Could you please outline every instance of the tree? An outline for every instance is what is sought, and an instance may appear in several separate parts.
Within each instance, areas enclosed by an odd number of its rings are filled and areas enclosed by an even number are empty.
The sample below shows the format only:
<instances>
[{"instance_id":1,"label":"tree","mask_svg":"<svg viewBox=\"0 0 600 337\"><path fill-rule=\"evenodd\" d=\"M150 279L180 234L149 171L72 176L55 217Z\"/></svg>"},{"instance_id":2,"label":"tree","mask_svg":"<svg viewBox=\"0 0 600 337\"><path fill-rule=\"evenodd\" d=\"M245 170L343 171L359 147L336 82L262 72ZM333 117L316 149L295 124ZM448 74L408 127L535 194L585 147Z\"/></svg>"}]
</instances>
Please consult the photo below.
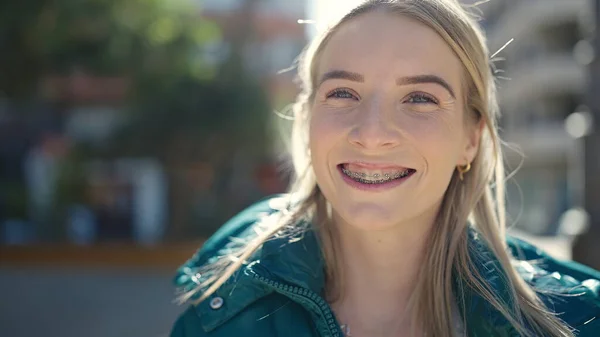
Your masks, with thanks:
<instances>
[{"instance_id":1,"label":"tree","mask_svg":"<svg viewBox=\"0 0 600 337\"><path fill-rule=\"evenodd\" d=\"M251 15L255 0L245 2L243 21L234 37L228 41L231 51L227 57L208 74L213 76L195 76L198 72L176 77L166 83L145 79L141 84L144 95L137 96L135 103L131 106L130 119L114 139L113 148L128 155L159 157L169 171L173 207L186 208L181 203L191 200L187 186L181 186L178 173L202 161L216 168L215 181L228 180L233 164L233 153L241 151L252 157L263 158L268 151L267 122L270 112L268 101L264 91L256 80L247 74L243 66L241 57L243 46L252 30L247 15ZM203 223L205 236L229 216L226 206L229 196L216 186L212 192L219 200L218 206L226 209L217 211L221 215L212 223ZM171 218L170 237L179 237L191 228L202 228L191 220L177 215ZM175 211L172 213L181 214L186 211Z\"/></svg>"},{"instance_id":2,"label":"tree","mask_svg":"<svg viewBox=\"0 0 600 337\"><path fill-rule=\"evenodd\" d=\"M26 102L40 99L39 85L42 80L50 76L68 76L75 72L97 77L116 77L126 79L130 84L126 101L121 104L123 125L115 132L109 147L100 150L79 145L71 159L81 161L100 156L108 159L125 156L149 156L159 158L168 170L171 193L182 199L176 190L177 170L200 160L219 167L218 172L226 172L232 165L229 157L234 148L254 152L259 156L265 147L265 120L270 112L264 92L256 81L244 73L239 53L243 33L233 44L232 53L222 64L209 63L204 56L206 48L219 44L222 40L221 31L215 23L201 16L196 4L191 0L22 0L0 2L0 94L12 102ZM76 193L76 188L64 188L65 193ZM252 31L245 26L241 31L246 34ZM74 197L66 195L63 199L69 201ZM246 2L251 7L255 0Z\"/></svg>"},{"instance_id":3,"label":"tree","mask_svg":"<svg viewBox=\"0 0 600 337\"><path fill-rule=\"evenodd\" d=\"M219 29L214 23L201 18L192 1L178 0L170 1L160 0L23 0L19 1L7 1L0 3L0 71L0 92L10 99L30 99L36 95L36 88L41 77L51 74L66 74L74 67L82 68L96 75L126 75L141 82L159 78L161 83L166 84L183 75L192 74L199 77L205 77L211 73L211 66L205 64L197 53L203 46L220 38Z\"/></svg>"}]
</instances>

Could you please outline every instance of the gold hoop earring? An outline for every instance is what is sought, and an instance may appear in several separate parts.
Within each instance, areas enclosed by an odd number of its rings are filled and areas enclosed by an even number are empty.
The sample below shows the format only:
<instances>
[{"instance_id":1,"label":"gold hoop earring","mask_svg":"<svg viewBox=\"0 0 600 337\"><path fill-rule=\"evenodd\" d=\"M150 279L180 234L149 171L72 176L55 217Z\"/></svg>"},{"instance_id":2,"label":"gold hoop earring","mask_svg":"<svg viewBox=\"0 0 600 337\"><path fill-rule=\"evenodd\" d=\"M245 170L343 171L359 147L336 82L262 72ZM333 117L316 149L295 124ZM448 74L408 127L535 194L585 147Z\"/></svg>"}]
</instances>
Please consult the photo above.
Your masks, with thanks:
<instances>
[{"instance_id":1,"label":"gold hoop earring","mask_svg":"<svg viewBox=\"0 0 600 337\"><path fill-rule=\"evenodd\" d=\"M462 182L464 179L464 174L470 171L471 167L471 165L469 162L467 165L463 166L457 166L457 169L459 173L459 177Z\"/></svg>"}]
</instances>

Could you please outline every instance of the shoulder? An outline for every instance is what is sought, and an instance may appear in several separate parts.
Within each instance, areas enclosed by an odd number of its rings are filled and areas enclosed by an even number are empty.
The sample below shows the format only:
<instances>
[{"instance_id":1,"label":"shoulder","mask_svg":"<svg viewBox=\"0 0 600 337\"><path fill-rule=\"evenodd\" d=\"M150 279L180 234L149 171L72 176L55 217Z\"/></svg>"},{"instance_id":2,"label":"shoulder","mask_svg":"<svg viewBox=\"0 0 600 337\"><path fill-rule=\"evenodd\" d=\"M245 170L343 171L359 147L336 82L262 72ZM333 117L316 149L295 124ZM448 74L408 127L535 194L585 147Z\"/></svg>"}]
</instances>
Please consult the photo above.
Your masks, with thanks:
<instances>
[{"instance_id":1,"label":"shoulder","mask_svg":"<svg viewBox=\"0 0 600 337\"><path fill-rule=\"evenodd\" d=\"M241 331L268 331L268 326L260 327L266 324L272 324L272 319L264 319L283 305L282 299L254 282L244 273L240 273L235 277L235 282L228 282L220 287L215 293L205 300L197 304L190 304L178 318L171 331L171 337L204 336L230 336L239 335ZM204 265L211 263L213 258L225 255L236 238L243 239L250 237L254 234L254 225L289 205L289 195L275 195L259 201L239 213L224 224L208 239L204 243L198 251L177 270L174 280L175 285L180 293L190 291L203 276L198 273ZM215 306L215 299L219 299L220 303ZM255 336L250 333L243 333L248 336ZM280 316L289 311L282 311ZM278 322L286 321L280 318Z\"/></svg>"},{"instance_id":2,"label":"shoulder","mask_svg":"<svg viewBox=\"0 0 600 337\"><path fill-rule=\"evenodd\" d=\"M232 242L232 238L243 238L251 235L253 225L262 219L271 215L287 205L289 199L288 195L281 194L265 198L255 203L237 214L220 227L211 237L207 239L191 258L178 268L174 280L175 285L179 288L184 286L192 281L197 269L211 262L211 258L222 255Z\"/></svg>"},{"instance_id":3,"label":"shoulder","mask_svg":"<svg viewBox=\"0 0 600 337\"><path fill-rule=\"evenodd\" d=\"M230 241L231 237L237 237L242 235L254 224L260 219L273 213L287 205L288 195L280 194L265 198L257 202L240 212L225 223L208 239L204 243L201 248L200 252L206 255L210 255L225 247Z\"/></svg>"},{"instance_id":4,"label":"shoulder","mask_svg":"<svg viewBox=\"0 0 600 337\"><path fill-rule=\"evenodd\" d=\"M522 240L510 236L507 240L509 248L516 259L515 266L522 278L534 289L545 304L563 320L576 330L576 336L596 336L600 328L600 272L576 262L559 260L552 257L540 249Z\"/></svg>"},{"instance_id":5,"label":"shoulder","mask_svg":"<svg viewBox=\"0 0 600 337\"><path fill-rule=\"evenodd\" d=\"M234 316L226 318L222 317L229 314L226 308L222 310L212 310L209 314L202 306L208 304L202 303L197 306L190 305L178 318L171 331L170 337L201 337L208 336L221 337L240 336L257 337L286 335L291 336L314 336L313 326L310 315L297 304L283 296L276 294L271 294L261 298L247 306L244 310L237 312Z\"/></svg>"}]
</instances>

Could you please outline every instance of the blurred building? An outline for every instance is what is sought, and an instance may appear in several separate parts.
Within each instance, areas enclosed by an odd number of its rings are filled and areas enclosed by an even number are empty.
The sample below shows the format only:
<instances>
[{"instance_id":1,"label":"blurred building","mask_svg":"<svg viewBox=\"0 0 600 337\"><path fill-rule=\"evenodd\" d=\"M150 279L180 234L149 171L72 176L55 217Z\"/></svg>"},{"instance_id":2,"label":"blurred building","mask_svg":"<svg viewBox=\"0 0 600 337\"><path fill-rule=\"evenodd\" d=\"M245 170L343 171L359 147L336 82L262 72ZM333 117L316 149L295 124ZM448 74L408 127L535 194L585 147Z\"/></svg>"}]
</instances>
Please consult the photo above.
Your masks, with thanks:
<instances>
[{"instance_id":1,"label":"blurred building","mask_svg":"<svg viewBox=\"0 0 600 337\"><path fill-rule=\"evenodd\" d=\"M75 144L82 144L95 148L103 148L124 117L122 110L130 87L129 81L125 76L105 77L91 75L83 71L75 70L68 75L43 77L40 85L41 95L51 104L58 107L61 129L49 134L29 151L24 164L25 174L30 197L29 206L29 218L38 226L37 233L40 241L62 240L64 235L69 242L81 244L108 241L136 242L140 244L155 244L161 240L165 230L168 211L167 198L168 189L164 169L158 161L152 158L119 158L112 160L91 160L67 173L65 161L67 154ZM66 207L66 230L62 229L62 221L57 221L50 210L59 207ZM73 200L63 201L65 188L58 188L58 181L68 179L69 193L74 193Z\"/></svg>"},{"instance_id":2,"label":"blurred building","mask_svg":"<svg viewBox=\"0 0 600 337\"><path fill-rule=\"evenodd\" d=\"M517 168L523 159L523 166L512 181L508 181L509 211L516 226L538 234L554 234L558 228L560 216L569 208L582 205L583 187L582 147L578 141L569 136L565 128L565 119L582 104L586 88L585 46L578 43L584 38L583 31L590 14L592 3L587 0L494 0L479 6L485 14L482 23L487 32L489 47L493 54L513 38L514 40L494 58L497 71L500 104L502 115L501 123L504 140L517 144L524 154L524 159L518 152L507 150L509 166L513 169Z\"/></svg>"},{"instance_id":3,"label":"blurred building","mask_svg":"<svg viewBox=\"0 0 600 337\"><path fill-rule=\"evenodd\" d=\"M305 27L297 22L305 17L306 0L203 0L198 2L201 15L218 24L223 31L223 38L219 43L209 47L204 56L218 64L233 55L240 58L245 71L255 77L265 89L272 108L280 111L294 102L299 89L294 80L296 73L294 63L306 44ZM236 210L246 207L248 203L269 194L283 192L286 188L286 183L279 175L277 156L282 147L273 145L273 154L268 158L256 158L242 149L231 154L235 163L229 184L231 195L229 201ZM275 132L272 138L278 141L275 128L280 126L281 122L273 113L272 125L269 129ZM248 167L254 168L248 171Z\"/></svg>"},{"instance_id":4,"label":"blurred building","mask_svg":"<svg viewBox=\"0 0 600 337\"><path fill-rule=\"evenodd\" d=\"M294 70L281 73L284 69L289 69L306 44L305 28L297 21L305 17L306 0L290 0L286 1L270 0L201 0L199 4L202 15L216 21L224 31L224 40L210 50L212 58L217 63L227 57L229 53L236 52L234 44L240 44L240 52L245 67L251 73L260 78L267 89L273 107L280 108L294 101L297 91L297 86L292 81L295 74Z\"/></svg>"}]
</instances>

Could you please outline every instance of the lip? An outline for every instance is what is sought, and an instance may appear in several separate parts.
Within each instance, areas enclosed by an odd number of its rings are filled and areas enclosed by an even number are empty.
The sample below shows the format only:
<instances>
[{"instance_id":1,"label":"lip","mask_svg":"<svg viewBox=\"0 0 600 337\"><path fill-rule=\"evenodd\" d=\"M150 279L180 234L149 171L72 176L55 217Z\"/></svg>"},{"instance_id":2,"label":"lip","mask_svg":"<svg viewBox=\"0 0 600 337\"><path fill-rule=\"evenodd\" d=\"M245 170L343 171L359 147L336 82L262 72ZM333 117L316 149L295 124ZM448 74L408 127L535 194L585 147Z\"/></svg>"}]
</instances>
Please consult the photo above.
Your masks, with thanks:
<instances>
[{"instance_id":1,"label":"lip","mask_svg":"<svg viewBox=\"0 0 600 337\"><path fill-rule=\"evenodd\" d=\"M342 170L343 164L338 164L336 168L342 179L345 183L351 187L362 191L375 192L383 192L397 187L410 179L417 171L413 169L414 171L405 177L398 179L393 180L389 182L381 184L367 184L361 183L356 181L344 174ZM396 168L401 166L393 165L395 166L387 166L388 168L391 167Z\"/></svg>"},{"instance_id":2,"label":"lip","mask_svg":"<svg viewBox=\"0 0 600 337\"><path fill-rule=\"evenodd\" d=\"M343 162L338 164L337 166L339 167L345 164L351 164L351 165L360 167L365 169L378 170L400 170L411 169L413 168L390 163L378 163L359 161L346 161L348 162Z\"/></svg>"}]
</instances>

